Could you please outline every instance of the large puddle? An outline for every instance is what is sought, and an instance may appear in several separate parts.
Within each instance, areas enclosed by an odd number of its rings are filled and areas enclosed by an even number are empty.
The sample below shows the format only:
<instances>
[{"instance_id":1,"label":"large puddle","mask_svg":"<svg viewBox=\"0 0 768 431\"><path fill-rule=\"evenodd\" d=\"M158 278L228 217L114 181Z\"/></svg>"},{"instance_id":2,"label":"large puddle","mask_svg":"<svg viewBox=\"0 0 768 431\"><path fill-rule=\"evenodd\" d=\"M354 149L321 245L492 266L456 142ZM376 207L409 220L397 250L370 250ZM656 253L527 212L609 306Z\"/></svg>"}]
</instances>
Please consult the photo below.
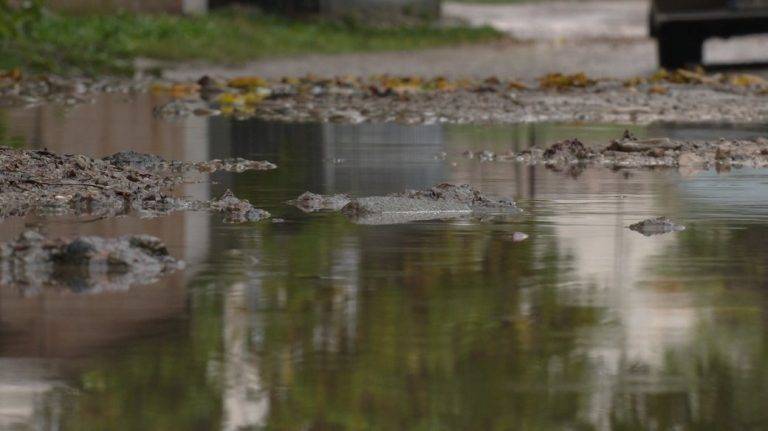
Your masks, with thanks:
<instances>
[{"instance_id":1,"label":"large puddle","mask_svg":"<svg viewBox=\"0 0 768 431\"><path fill-rule=\"evenodd\" d=\"M542 124L504 127L282 124L195 117L175 123L156 121L151 117L152 95L128 101L114 95L68 111L49 106L0 114L0 142L100 156L128 148L188 161L233 156L270 160L280 167L275 171L213 174L210 184L189 185L187 192L205 199L228 188L287 222L225 225L217 215L193 211L150 220L132 216L100 220L42 218L3 221L0 237L13 238L28 224L43 224L52 235L148 233L161 237L188 268L155 284L117 292L27 291L0 287L0 428L77 430L98 429L184 430L190 429L351 430L436 429L476 430L615 429L760 429L768 427L768 327L768 187L768 171L747 169L717 172L588 169L566 172L462 157L466 149L499 151L572 137L604 141L621 135L622 126ZM283 203L305 191L363 196L431 186L440 182L468 183L490 194L514 198L526 213L505 222L436 221L386 226L357 226L338 214L305 214ZM745 137L765 135L764 127L654 125L629 128L639 136L674 136L680 138ZM646 238L625 226L661 214L688 225L684 232ZM516 230L531 235L525 242L510 241Z\"/></svg>"}]
</instances>

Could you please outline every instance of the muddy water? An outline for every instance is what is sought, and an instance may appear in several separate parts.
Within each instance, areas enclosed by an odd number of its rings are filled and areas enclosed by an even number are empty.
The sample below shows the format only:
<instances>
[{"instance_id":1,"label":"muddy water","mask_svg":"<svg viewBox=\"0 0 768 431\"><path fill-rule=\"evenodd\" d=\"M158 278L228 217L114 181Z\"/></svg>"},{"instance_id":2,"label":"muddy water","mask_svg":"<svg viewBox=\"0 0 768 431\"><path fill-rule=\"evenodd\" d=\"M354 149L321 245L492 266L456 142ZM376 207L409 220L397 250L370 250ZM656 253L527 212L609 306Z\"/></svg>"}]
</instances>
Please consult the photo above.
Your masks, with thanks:
<instances>
[{"instance_id":1,"label":"muddy water","mask_svg":"<svg viewBox=\"0 0 768 431\"><path fill-rule=\"evenodd\" d=\"M151 95L131 101L108 98L67 112L48 107L3 113L0 139L14 144L101 155L127 147L187 160L237 156L275 161L275 171L212 175L210 184L192 185L187 192L205 198L229 188L287 222L226 225L215 215L191 212L151 220L131 216L104 220L54 219L5 220L0 235L13 238L28 223L42 225L50 234L101 234L152 233L168 242L171 253L187 261L187 269L153 284L116 292L28 291L0 287L0 429L159 430L261 429L280 430L436 429L476 430L645 429L762 429L768 426L768 327L768 236L767 171L695 172L595 169L565 172L464 158L462 151L518 149L567 137L603 141L621 134L623 126L553 124L501 127L362 125L290 125L194 118L174 123L155 122L150 115ZM527 213L515 219L494 223L433 221L391 226L359 226L336 214L304 214L282 203L306 190L320 193L381 194L445 182L468 182L488 193L514 198ZM761 136L765 128L659 125L631 130L640 136L713 137ZM625 227L641 219L664 215L688 226L684 232L647 238ZM531 235L524 243L510 240L515 230Z\"/></svg>"}]
</instances>

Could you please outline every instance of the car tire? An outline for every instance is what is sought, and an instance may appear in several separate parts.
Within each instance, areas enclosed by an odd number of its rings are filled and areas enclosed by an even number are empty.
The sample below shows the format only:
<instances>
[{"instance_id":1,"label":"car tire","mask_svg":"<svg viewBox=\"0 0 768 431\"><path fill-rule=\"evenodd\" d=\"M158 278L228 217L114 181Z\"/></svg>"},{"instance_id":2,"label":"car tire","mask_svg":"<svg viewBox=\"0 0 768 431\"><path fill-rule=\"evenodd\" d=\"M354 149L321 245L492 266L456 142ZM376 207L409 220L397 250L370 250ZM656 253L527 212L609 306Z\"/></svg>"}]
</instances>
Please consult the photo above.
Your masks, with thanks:
<instances>
[{"instance_id":1,"label":"car tire","mask_svg":"<svg viewBox=\"0 0 768 431\"><path fill-rule=\"evenodd\" d=\"M667 28L660 28L657 34L658 58L659 66L664 68L671 69L701 64L702 60L703 41L703 37L693 34L685 29Z\"/></svg>"}]
</instances>

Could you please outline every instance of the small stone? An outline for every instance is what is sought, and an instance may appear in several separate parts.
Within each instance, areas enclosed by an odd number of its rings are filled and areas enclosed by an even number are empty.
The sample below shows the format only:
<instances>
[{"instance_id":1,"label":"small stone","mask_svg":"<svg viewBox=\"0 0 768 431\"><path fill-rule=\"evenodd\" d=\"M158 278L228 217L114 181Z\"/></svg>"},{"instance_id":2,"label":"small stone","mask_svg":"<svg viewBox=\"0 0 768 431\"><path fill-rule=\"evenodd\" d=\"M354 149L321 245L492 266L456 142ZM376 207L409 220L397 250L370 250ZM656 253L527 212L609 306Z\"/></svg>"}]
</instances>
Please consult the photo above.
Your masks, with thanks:
<instances>
[{"instance_id":1,"label":"small stone","mask_svg":"<svg viewBox=\"0 0 768 431\"><path fill-rule=\"evenodd\" d=\"M668 218L664 217L656 217L658 218L647 219L629 226L629 229L647 236L657 235L681 231L685 230L685 226L676 224Z\"/></svg>"},{"instance_id":2,"label":"small stone","mask_svg":"<svg viewBox=\"0 0 768 431\"><path fill-rule=\"evenodd\" d=\"M511 240L514 242L520 242L524 241L529 238L529 235L525 233L521 232L514 232L511 236Z\"/></svg>"}]
</instances>

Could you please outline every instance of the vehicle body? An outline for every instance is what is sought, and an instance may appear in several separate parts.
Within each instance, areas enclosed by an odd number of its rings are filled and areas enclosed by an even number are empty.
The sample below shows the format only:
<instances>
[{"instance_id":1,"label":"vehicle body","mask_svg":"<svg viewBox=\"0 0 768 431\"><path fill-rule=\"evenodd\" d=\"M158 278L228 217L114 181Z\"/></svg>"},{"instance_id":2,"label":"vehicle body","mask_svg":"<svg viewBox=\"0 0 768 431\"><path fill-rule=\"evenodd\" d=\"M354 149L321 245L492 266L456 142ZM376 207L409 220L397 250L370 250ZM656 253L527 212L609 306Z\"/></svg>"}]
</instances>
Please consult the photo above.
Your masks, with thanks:
<instances>
[{"instance_id":1,"label":"vehicle body","mask_svg":"<svg viewBox=\"0 0 768 431\"><path fill-rule=\"evenodd\" d=\"M768 32L768 0L652 0L649 23L650 34L657 39L659 63L661 67L672 68L701 63L703 42L710 37L726 37Z\"/></svg>"}]
</instances>

